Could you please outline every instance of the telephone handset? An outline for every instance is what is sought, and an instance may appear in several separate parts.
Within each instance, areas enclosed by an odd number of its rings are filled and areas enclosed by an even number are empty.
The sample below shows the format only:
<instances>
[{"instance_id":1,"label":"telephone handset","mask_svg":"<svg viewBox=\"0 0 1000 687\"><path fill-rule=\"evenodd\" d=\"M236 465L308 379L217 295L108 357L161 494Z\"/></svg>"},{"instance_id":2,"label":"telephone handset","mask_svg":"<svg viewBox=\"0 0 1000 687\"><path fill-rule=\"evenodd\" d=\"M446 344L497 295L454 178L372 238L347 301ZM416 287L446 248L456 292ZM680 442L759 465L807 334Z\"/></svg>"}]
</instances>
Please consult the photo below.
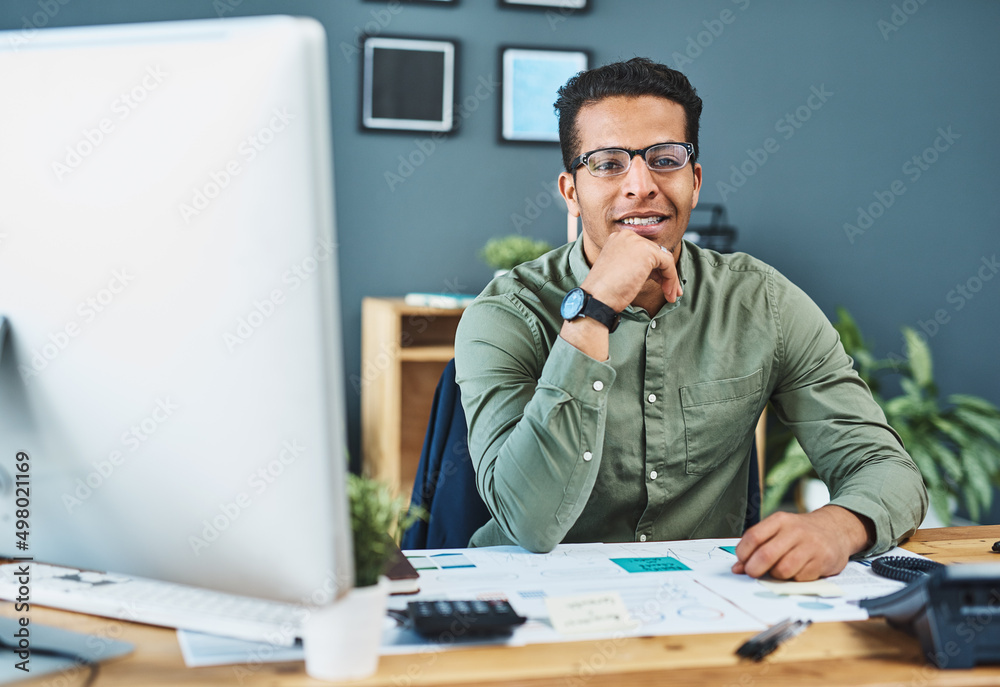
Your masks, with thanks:
<instances>
[{"instance_id":1,"label":"telephone handset","mask_svg":"<svg viewBox=\"0 0 1000 687\"><path fill-rule=\"evenodd\" d=\"M890 625L916 636L927 659L938 668L970 668L978 664L1000 663L1000 563L943 565L921 575L902 590L883 597L861 600L858 605L867 610L871 617L885 617Z\"/></svg>"}]
</instances>

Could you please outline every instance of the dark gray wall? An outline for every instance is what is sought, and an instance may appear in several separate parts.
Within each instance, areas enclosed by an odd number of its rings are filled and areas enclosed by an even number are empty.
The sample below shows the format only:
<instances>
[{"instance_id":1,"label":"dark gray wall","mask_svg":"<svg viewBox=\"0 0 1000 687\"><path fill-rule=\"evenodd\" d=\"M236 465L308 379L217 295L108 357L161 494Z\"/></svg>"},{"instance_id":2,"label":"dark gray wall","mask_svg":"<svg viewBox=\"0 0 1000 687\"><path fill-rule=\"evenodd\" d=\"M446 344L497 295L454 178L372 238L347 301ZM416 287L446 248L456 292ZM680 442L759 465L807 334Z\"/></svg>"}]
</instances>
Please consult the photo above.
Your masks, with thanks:
<instances>
[{"instance_id":1,"label":"dark gray wall","mask_svg":"<svg viewBox=\"0 0 1000 687\"><path fill-rule=\"evenodd\" d=\"M337 208L347 374L359 375L360 307L363 296L397 296L409 291L479 291L491 273L475 256L488 237L515 232L512 215L525 215L532 202L546 203L559 167L558 147L497 144L498 92L476 86L496 83L498 46L505 44L588 48L598 64L642 54L685 70L705 101L701 139L705 202L725 202L740 235L737 247L774 265L803 287L830 316L838 304L850 308L879 353L902 352L901 325L923 326L930 336L941 391L978 394L1000 404L996 355L1000 306L998 175L1000 156L1000 3L987 0L918 0L714 1L591 0L592 10L578 15L502 8L493 0L459 0L456 7L351 0L4 0L0 7L0 29L210 17L278 13L316 16L326 27L330 45ZM365 28L383 35L449 37L460 41L458 98L463 112L459 133L437 142L429 154L420 153L419 135L358 131L359 61L352 47ZM562 203L551 202L522 232L557 244L565 238ZM849 237L843 225L858 223L858 208L894 200L865 230ZM353 385L348 391L352 455L358 455L359 396ZM419 164L392 190L385 179L410 155ZM758 165L750 155L770 138L772 153ZM750 173L729 190L734 166ZM927 155L923 170L911 162L914 156Z\"/></svg>"}]
</instances>

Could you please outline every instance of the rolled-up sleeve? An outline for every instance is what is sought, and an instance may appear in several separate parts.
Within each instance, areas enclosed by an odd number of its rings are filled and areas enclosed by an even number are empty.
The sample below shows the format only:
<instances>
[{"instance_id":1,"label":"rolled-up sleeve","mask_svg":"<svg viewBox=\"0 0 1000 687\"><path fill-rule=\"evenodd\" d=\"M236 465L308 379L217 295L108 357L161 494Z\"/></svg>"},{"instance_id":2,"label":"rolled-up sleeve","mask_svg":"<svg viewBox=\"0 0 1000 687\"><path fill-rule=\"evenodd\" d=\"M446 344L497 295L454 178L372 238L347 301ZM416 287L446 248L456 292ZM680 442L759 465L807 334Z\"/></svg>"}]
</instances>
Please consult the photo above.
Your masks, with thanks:
<instances>
[{"instance_id":1,"label":"rolled-up sleeve","mask_svg":"<svg viewBox=\"0 0 1000 687\"><path fill-rule=\"evenodd\" d=\"M770 287L775 319L779 327L779 375L771 399L779 419L790 428L809 457L819 476L831 488L831 502L868 518L874 523L876 539L872 547L859 556L884 552L914 532L927 511L928 496L919 470L906 452L898 435L887 423L884 414L855 370L851 359L844 350L836 331L816 305L799 289L779 275L772 273Z\"/></svg>"}]
</instances>

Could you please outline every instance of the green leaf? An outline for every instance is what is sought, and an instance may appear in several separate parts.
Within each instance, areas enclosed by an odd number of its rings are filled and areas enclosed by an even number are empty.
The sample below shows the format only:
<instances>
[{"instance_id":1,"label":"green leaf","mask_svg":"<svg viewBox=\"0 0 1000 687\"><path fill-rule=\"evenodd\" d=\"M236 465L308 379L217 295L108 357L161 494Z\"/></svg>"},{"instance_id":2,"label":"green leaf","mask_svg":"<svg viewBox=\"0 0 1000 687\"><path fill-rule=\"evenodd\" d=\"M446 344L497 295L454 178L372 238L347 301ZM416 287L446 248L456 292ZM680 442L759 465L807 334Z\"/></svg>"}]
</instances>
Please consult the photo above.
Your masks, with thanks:
<instances>
[{"instance_id":1,"label":"green leaf","mask_svg":"<svg viewBox=\"0 0 1000 687\"><path fill-rule=\"evenodd\" d=\"M1000 408L998 408L988 401L980 397L962 394L952 394L946 399L949 403L979 414L996 418L1000 417Z\"/></svg>"},{"instance_id":2,"label":"green leaf","mask_svg":"<svg viewBox=\"0 0 1000 687\"><path fill-rule=\"evenodd\" d=\"M384 483L349 473L347 485L354 547L355 585L361 587L375 584L392 549L389 545L391 534L395 534L397 541L402 532L417 520L427 517L423 508L410 508L406 498L393 495L392 490Z\"/></svg>"},{"instance_id":3,"label":"green leaf","mask_svg":"<svg viewBox=\"0 0 1000 687\"><path fill-rule=\"evenodd\" d=\"M914 461L923 477L929 491L942 487L942 481L935 462L930 454L921 443L915 442L907 445L908 453Z\"/></svg>"},{"instance_id":4,"label":"green leaf","mask_svg":"<svg viewBox=\"0 0 1000 687\"><path fill-rule=\"evenodd\" d=\"M984 437L978 437L972 448L974 455L980 461L992 480L997 481L1000 477L1000 449L994 444Z\"/></svg>"},{"instance_id":5,"label":"green leaf","mask_svg":"<svg viewBox=\"0 0 1000 687\"><path fill-rule=\"evenodd\" d=\"M509 236L493 238L489 240L479 253L482 260L495 269L511 269L524 262L534 260L553 248L546 241L536 241L521 235L515 234Z\"/></svg>"},{"instance_id":6,"label":"green leaf","mask_svg":"<svg viewBox=\"0 0 1000 687\"><path fill-rule=\"evenodd\" d=\"M900 382L901 387L908 397L912 399L916 402L922 401L923 397L922 388L913 380L911 378L903 377Z\"/></svg>"},{"instance_id":7,"label":"green leaf","mask_svg":"<svg viewBox=\"0 0 1000 687\"><path fill-rule=\"evenodd\" d=\"M951 514L949 502L949 492L943 487L928 488L930 504L938 516L945 525L949 525L951 521Z\"/></svg>"},{"instance_id":8,"label":"green leaf","mask_svg":"<svg viewBox=\"0 0 1000 687\"><path fill-rule=\"evenodd\" d=\"M955 409L954 414L956 418L968 427L1000 444L1000 422L984 416L978 413L960 407Z\"/></svg>"},{"instance_id":9,"label":"green leaf","mask_svg":"<svg viewBox=\"0 0 1000 687\"><path fill-rule=\"evenodd\" d=\"M980 517L980 507L984 510L988 510L991 504L993 491L989 472L986 467L988 459L984 459L980 454L982 444L978 443L964 452L967 477L965 495L965 502L969 510L972 520L978 521Z\"/></svg>"},{"instance_id":10,"label":"green leaf","mask_svg":"<svg viewBox=\"0 0 1000 687\"><path fill-rule=\"evenodd\" d=\"M919 399L915 399L911 396L908 395L896 397L885 402L884 409L888 418L899 418L906 419L920 415L923 408L923 404Z\"/></svg>"},{"instance_id":11,"label":"green leaf","mask_svg":"<svg viewBox=\"0 0 1000 687\"><path fill-rule=\"evenodd\" d=\"M928 437L924 445L934 461L942 467L947 475L957 484L963 484L965 479L965 474L961 463L956 455L943 444L936 440L932 437Z\"/></svg>"},{"instance_id":12,"label":"green leaf","mask_svg":"<svg viewBox=\"0 0 1000 687\"><path fill-rule=\"evenodd\" d=\"M969 434L962 425L952 422L944 416L935 416L930 419L934 426L952 440L959 449L963 450L972 445L976 440L975 435Z\"/></svg>"},{"instance_id":13,"label":"green leaf","mask_svg":"<svg viewBox=\"0 0 1000 687\"><path fill-rule=\"evenodd\" d=\"M914 330L908 327L903 327L907 357L910 363L911 372L914 380L921 388L930 389L933 384L933 374L930 350L924 338Z\"/></svg>"},{"instance_id":14,"label":"green leaf","mask_svg":"<svg viewBox=\"0 0 1000 687\"><path fill-rule=\"evenodd\" d=\"M854 357L853 352L865 349L865 346L858 325L846 309L842 306L838 306L836 310L838 318L838 322L834 323L834 327L840 336L843 345L848 354Z\"/></svg>"}]
</instances>

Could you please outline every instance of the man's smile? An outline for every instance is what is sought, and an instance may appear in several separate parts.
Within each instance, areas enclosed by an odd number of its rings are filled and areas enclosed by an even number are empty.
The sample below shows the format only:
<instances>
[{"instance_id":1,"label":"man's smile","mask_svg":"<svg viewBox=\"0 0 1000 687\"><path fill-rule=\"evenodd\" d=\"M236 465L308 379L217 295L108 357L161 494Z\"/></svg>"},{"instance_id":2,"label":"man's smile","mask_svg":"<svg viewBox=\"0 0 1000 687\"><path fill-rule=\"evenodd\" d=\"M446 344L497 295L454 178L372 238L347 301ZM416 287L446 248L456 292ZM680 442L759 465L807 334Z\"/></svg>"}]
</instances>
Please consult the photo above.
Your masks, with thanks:
<instances>
[{"instance_id":1,"label":"man's smile","mask_svg":"<svg viewBox=\"0 0 1000 687\"><path fill-rule=\"evenodd\" d=\"M614 223L624 229L627 229L642 236L651 237L660 233L664 226L671 216L663 213L652 211L640 212L629 213L614 221Z\"/></svg>"}]
</instances>

